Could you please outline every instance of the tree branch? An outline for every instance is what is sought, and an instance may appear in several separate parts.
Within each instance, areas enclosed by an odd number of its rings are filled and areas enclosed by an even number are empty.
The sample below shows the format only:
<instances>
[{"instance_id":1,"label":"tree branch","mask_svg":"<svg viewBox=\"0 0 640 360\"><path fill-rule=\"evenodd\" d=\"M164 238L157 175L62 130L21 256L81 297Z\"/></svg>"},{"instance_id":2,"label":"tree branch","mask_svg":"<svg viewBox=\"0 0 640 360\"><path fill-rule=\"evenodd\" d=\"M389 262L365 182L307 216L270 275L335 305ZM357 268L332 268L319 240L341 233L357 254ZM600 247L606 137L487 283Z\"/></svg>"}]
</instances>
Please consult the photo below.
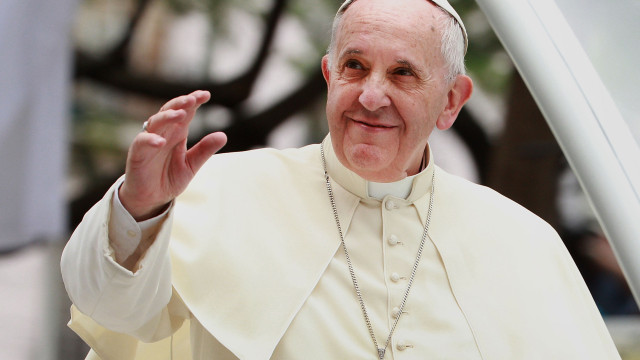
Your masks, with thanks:
<instances>
[{"instance_id":1,"label":"tree branch","mask_svg":"<svg viewBox=\"0 0 640 360\"><path fill-rule=\"evenodd\" d=\"M92 56L78 49L75 53L75 78L88 78L98 82L118 89L164 100L185 94L197 89L208 90L215 94L212 103L230 108L235 107L248 98L251 93L254 84L263 67L272 44L278 23L286 7L287 0L276 0L266 20L266 28L259 49L251 66L241 75L227 82L217 82L209 80L201 81L176 81L164 79L156 76L138 74L128 69L124 60L134 30L148 4L148 0L139 0L138 7L132 16L128 29L120 42L101 59Z\"/></svg>"},{"instance_id":2,"label":"tree branch","mask_svg":"<svg viewBox=\"0 0 640 360\"><path fill-rule=\"evenodd\" d=\"M129 47L135 30L148 6L150 0L138 0L137 5L131 17L126 31L120 40L106 56L106 59L114 65L123 67L126 66L126 62L129 51Z\"/></svg>"},{"instance_id":3,"label":"tree branch","mask_svg":"<svg viewBox=\"0 0 640 360\"><path fill-rule=\"evenodd\" d=\"M306 108L319 98L326 90L325 82L320 69L308 76L306 82L276 103L271 106L267 109L257 114L246 116L237 111L231 126L224 130L229 139L228 143L223 149L224 152L228 152L245 150L257 146L264 146L269 133L288 118ZM203 137L211 131L211 129L207 129L194 138L199 139Z\"/></svg>"}]
</instances>

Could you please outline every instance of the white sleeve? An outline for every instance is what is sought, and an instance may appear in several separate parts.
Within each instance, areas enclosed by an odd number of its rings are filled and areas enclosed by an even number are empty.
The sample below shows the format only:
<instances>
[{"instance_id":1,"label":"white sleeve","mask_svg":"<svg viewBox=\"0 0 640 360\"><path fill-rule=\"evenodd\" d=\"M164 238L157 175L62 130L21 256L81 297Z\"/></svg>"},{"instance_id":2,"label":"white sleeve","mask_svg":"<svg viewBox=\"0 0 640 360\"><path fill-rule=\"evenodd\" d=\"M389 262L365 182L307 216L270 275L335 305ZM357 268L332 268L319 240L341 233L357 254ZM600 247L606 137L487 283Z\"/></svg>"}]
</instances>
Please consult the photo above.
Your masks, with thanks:
<instances>
[{"instance_id":1,"label":"white sleeve","mask_svg":"<svg viewBox=\"0 0 640 360\"><path fill-rule=\"evenodd\" d=\"M169 211L169 208L159 215L155 217L141 222L137 222L124 207L120 201L118 191L124 179L120 178L115 184L116 191L114 191L111 204L111 215L109 223L109 243L113 250L114 257L117 263L124 264L125 260L134 253L141 241L141 238L145 238L156 235L152 233L157 230L159 224L165 220Z\"/></svg>"},{"instance_id":2,"label":"white sleeve","mask_svg":"<svg viewBox=\"0 0 640 360\"><path fill-rule=\"evenodd\" d=\"M109 245L109 227L112 199L118 184L117 182L107 193L104 198L90 209L72 235L63 252L61 262L61 270L66 289L72 301L79 310L103 326L113 331L132 334L163 311L172 296L171 271L168 249L172 219L171 206L165 221L159 226L159 230L153 243L148 249L143 259L139 262L137 271L133 273L118 264L113 257L113 251Z\"/></svg>"}]
</instances>

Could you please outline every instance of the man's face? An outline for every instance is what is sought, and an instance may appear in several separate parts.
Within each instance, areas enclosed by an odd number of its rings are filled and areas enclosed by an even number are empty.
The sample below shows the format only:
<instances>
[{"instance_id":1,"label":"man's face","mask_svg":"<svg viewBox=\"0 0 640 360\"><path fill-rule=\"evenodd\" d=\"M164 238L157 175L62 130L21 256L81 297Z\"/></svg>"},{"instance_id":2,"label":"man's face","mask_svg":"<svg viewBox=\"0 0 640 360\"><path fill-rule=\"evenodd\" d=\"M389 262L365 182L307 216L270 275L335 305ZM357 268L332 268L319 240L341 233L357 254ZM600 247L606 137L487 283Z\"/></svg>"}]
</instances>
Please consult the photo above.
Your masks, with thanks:
<instances>
[{"instance_id":1,"label":"man's face","mask_svg":"<svg viewBox=\"0 0 640 360\"><path fill-rule=\"evenodd\" d=\"M327 116L334 149L339 160L348 168L370 181L386 182L395 181L418 172L428 137L436 124L441 128L448 128L451 124L437 121L447 105L447 95L451 87L444 81L447 69L440 50L441 44L440 31L436 21L440 16L439 9L426 0L360 0L351 5L344 15L337 31L333 51L323 59L323 69L328 86ZM331 55L331 67L327 64Z\"/></svg>"}]
</instances>

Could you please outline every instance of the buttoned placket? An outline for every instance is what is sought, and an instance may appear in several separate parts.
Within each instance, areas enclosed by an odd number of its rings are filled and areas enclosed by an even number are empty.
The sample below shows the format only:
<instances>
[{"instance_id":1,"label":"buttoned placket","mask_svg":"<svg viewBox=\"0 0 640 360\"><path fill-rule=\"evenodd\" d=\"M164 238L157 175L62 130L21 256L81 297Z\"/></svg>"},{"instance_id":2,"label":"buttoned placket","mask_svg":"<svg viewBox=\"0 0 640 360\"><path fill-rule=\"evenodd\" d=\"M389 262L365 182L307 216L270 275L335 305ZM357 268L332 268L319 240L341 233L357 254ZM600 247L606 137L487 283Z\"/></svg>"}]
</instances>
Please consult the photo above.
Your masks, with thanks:
<instances>
[{"instance_id":1,"label":"buttoned placket","mask_svg":"<svg viewBox=\"0 0 640 360\"><path fill-rule=\"evenodd\" d=\"M411 303L411 294L401 314L400 309L401 304L415 260L419 243L421 238L421 228L415 225L421 223L414 220L419 216L410 201L388 196L381 201L381 207L383 230L382 236L385 282L387 289L388 302L387 311L387 319L390 329L398 316L401 318L395 331L388 349L388 358L399 359L411 357L411 351L416 345L409 342L403 335L411 331L403 322L410 315ZM402 226L412 222L414 226Z\"/></svg>"}]
</instances>

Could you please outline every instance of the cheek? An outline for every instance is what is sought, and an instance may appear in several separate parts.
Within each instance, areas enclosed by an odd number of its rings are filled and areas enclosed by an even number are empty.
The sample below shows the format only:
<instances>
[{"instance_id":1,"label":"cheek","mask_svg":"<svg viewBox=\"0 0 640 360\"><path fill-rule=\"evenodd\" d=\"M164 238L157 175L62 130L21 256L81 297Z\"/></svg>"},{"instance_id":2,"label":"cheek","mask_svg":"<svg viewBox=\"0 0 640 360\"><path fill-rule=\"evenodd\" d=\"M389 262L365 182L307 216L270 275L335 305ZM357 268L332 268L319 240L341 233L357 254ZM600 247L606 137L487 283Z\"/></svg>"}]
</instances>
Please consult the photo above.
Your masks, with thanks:
<instances>
[{"instance_id":1,"label":"cheek","mask_svg":"<svg viewBox=\"0 0 640 360\"><path fill-rule=\"evenodd\" d=\"M430 109L429 105L425 102L405 102L403 109L405 109L400 114L404 121L405 127L403 131L400 147L406 150L412 151L412 148L423 142L425 142L435 126L437 118Z\"/></svg>"},{"instance_id":2,"label":"cheek","mask_svg":"<svg viewBox=\"0 0 640 360\"><path fill-rule=\"evenodd\" d=\"M340 106L343 90L341 86L337 86L334 81L328 90L327 97L327 108L328 112L329 110L333 111L338 107Z\"/></svg>"},{"instance_id":3,"label":"cheek","mask_svg":"<svg viewBox=\"0 0 640 360\"><path fill-rule=\"evenodd\" d=\"M327 99L326 110L329 122L336 122L341 121L342 115L347 110L354 108L355 104L357 104L358 94L356 90L351 86L348 86L339 84L331 87L328 92Z\"/></svg>"},{"instance_id":4,"label":"cheek","mask_svg":"<svg viewBox=\"0 0 640 360\"><path fill-rule=\"evenodd\" d=\"M348 105L354 101L354 99L357 99L358 92L355 85L346 83L344 84L337 84L333 93L333 100L338 104L342 106Z\"/></svg>"}]
</instances>

